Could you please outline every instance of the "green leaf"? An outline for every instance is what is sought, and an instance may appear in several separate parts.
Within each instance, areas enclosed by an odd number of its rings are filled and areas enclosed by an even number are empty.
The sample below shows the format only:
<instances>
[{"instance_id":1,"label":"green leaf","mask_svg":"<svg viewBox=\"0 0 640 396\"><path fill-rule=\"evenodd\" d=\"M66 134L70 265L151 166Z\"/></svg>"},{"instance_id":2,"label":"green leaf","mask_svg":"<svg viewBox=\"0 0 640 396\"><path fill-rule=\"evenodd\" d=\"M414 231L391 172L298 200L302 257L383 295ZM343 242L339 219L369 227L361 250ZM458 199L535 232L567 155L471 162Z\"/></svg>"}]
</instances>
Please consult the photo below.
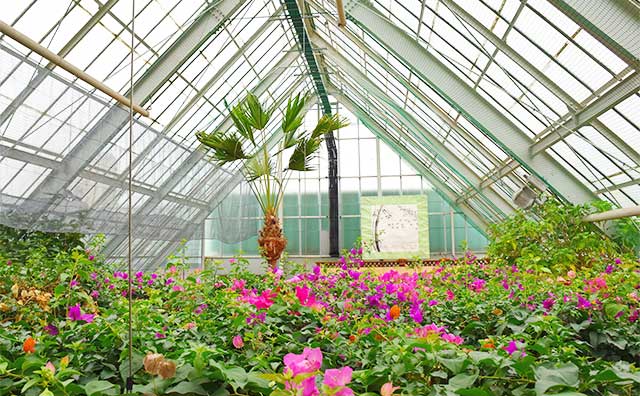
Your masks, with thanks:
<instances>
[{"instance_id":1,"label":"green leaf","mask_svg":"<svg viewBox=\"0 0 640 396\"><path fill-rule=\"evenodd\" d=\"M313 169L310 164L320 146L321 140L320 138L303 138L297 144L289 160L288 169L299 171L309 171Z\"/></svg>"},{"instance_id":2,"label":"green leaf","mask_svg":"<svg viewBox=\"0 0 640 396\"><path fill-rule=\"evenodd\" d=\"M317 124L311 134L311 138L317 138L341 128L345 127L349 125L349 123L347 119L337 114L332 115L326 114L319 119Z\"/></svg>"},{"instance_id":3,"label":"green leaf","mask_svg":"<svg viewBox=\"0 0 640 396\"><path fill-rule=\"evenodd\" d=\"M84 387L87 396L100 395L117 395L119 392L119 388L118 386L107 381L99 380L94 380L87 383Z\"/></svg>"},{"instance_id":4,"label":"green leaf","mask_svg":"<svg viewBox=\"0 0 640 396\"><path fill-rule=\"evenodd\" d=\"M447 387L452 390L456 391L460 389L465 389L471 387L476 380L478 376L477 374L470 374L462 373L455 376L450 379Z\"/></svg>"},{"instance_id":5,"label":"green leaf","mask_svg":"<svg viewBox=\"0 0 640 396\"><path fill-rule=\"evenodd\" d=\"M537 395L543 395L551 388L558 386L573 388L579 387L579 369L574 363L565 363L564 364L540 366L534 369L534 374L536 379L535 390Z\"/></svg>"},{"instance_id":6,"label":"green leaf","mask_svg":"<svg viewBox=\"0 0 640 396\"><path fill-rule=\"evenodd\" d=\"M253 93L249 93L245 99L242 104L244 111L251 126L257 130L261 130L265 128L268 122L271 117L272 111L266 110L263 108L258 99Z\"/></svg>"},{"instance_id":7,"label":"green leaf","mask_svg":"<svg viewBox=\"0 0 640 396\"><path fill-rule=\"evenodd\" d=\"M166 390L166 393L191 394L208 395L207 391L200 385L189 381L184 381L171 388Z\"/></svg>"},{"instance_id":8,"label":"green leaf","mask_svg":"<svg viewBox=\"0 0 640 396\"><path fill-rule=\"evenodd\" d=\"M26 382L24 386L22 387L21 392L23 394L30 388L37 384L39 382L39 378L31 378L30 380Z\"/></svg>"},{"instance_id":9,"label":"green leaf","mask_svg":"<svg viewBox=\"0 0 640 396\"><path fill-rule=\"evenodd\" d=\"M223 372L229 383L235 391L242 388L246 385L248 381L248 377L246 372L243 368L239 367L233 367L229 368L224 368Z\"/></svg>"},{"instance_id":10,"label":"green leaf","mask_svg":"<svg viewBox=\"0 0 640 396\"><path fill-rule=\"evenodd\" d=\"M304 114L301 113L307 100L307 95L301 97L299 93L294 98L290 98L288 101L286 110L282 122L282 130L285 135L293 136L294 132L301 126L304 119Z\"/></svg>"},{"instance_id":11,"label":"green leaf","mask_svg":"<svg viewBox=\"0 0 640 396\"><path fill-rule=\"evenodd\" d=\"M246 114L242 105L240 104L233 107L230 112L230 116L239 134L253 143L254 146L256 146L253 130L252 124L249 118Z\"/></svg>"},{"instance_id":12,"label":"green leaf","mask_svg":"<svg viewBox=\"0 0 640 396\"><path fill-rule=\"evenodd\" d=\"M201 131L196 133L196 136L202 144L212 149L214 159L221 165L243 159L249 158L244 152L242 146L242 141L237 135L232 133L228 134L214 132L211 135Z\"/></svg>"},{"instance_id":13,"label":"green leaf","mask_svg":"<svg viewBox=\"0 0 640 396\"><path fill-rule=\"evenodd\" d=\"M40 394L39 396L54 396L54 394L47 388L45 388Z\"/></svg>"},{"instance_id":14,"label":"green leaf","mask_svg":"<svg viewBox=\"0 0 640 396\"><path fill-rule=\"evenodd\" d=\"M251 182L254 181L264 176L268 175L272 175L272 163L267 159L266 161L261 155L256 155L247 161L244 170L247 182Z\"/></svg>"},{"instance_id":15,"label":"green leaf","mask_svg":"<svg viewBox=\"0 0 640 396\"><path fill-rule=\"evenodd\" d=\"M491 393L484 389L476 387L472 388L464 389L462 389L457 390L456 393L457 393L464 396L492 396L492 393Z\"/></svg>"}]
</instances>

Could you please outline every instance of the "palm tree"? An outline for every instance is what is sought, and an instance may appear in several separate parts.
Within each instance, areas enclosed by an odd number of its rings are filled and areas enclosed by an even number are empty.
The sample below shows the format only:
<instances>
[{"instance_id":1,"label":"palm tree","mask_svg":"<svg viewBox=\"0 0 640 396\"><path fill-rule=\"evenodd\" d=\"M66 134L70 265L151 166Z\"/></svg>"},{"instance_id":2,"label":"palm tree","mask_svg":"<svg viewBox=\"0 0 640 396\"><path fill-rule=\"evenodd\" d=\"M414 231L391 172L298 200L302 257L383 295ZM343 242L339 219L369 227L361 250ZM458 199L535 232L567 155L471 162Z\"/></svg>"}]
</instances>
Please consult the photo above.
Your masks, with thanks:
<instances>
[{"instance_id":1,"label":"palm tree","mask_svg":"<svg viewBox=\"0 0 640 396\"><path fill-rule=\"evenodd\" d=\"M247 97L230 110L230 115L235 127L234 131L199 132L195 134L201 143L212 150L214 161L220 166L237 161L241 162L243 175L251 188L264 214L264 223L260 232L258 242L262 256L267 260L270 266L274 268L286 246L287 241L282 232L278 211L283 199L286 185L293 171L312 171L311 162L315 157L326 134L348 125L346 119L337 115L323 115L313 130L298 132L303 123L305 106L308 96L299 94L289 99L281 123L282 138L274 153L267 146L267 132L266 128L274 113L275 108L266 109L254 94L248 93ZM283 157L285 153L289 154L287 166L283 168Z\"/></svg>"}]
</instances>

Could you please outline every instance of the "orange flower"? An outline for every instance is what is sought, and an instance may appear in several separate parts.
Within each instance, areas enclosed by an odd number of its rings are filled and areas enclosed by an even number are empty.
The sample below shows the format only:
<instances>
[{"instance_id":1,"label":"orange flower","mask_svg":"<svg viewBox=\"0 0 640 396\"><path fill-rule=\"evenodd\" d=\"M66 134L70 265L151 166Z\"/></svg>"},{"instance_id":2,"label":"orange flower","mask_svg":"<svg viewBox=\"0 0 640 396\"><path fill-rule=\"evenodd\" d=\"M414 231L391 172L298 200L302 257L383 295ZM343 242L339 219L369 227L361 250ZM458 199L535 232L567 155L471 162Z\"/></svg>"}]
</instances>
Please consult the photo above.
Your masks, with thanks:
<instances>
[{"instance_id":1,"label":"orange flower","mask_svg":"<svg viewBox=\"0 0 640 396\"><path fill-rule=\"evenodd\" d=\"M23 345L23 349L25 353L35 353L36 340L31 337L29 337L24 341Z\"/></svg>"},{"instance_id":2,"label":"orange flower","mask_svg":"<svg viewBox=\"0 0 640 396\"><path fill-rule=\"evenodd\" d=\"M391 307L389 313L391 318L395 320L396 319L400 316L400 309L398 305L395 305Z\"/></svg>"},{"instance_id":3,"label":"orange flower","mask_svg":"<svg viewBox=\"0 0 640 396\"><path fill-rule=\"evenodd\" d=\"M495 349L495 345L494 345L493 341L488 341L482 345L482 348L487 349Z\"/></svg>"},{"instance_id":4,"label":"orange flower","mask_svg":"<svg viewBox=\"0 0 640 396\"><path fill-rule=\"evenodd\" d=\"M356 341L357 339L358 338L354 335L350 335L349 337L349 341L352 343Z\"/></svg>"}]
</instances>

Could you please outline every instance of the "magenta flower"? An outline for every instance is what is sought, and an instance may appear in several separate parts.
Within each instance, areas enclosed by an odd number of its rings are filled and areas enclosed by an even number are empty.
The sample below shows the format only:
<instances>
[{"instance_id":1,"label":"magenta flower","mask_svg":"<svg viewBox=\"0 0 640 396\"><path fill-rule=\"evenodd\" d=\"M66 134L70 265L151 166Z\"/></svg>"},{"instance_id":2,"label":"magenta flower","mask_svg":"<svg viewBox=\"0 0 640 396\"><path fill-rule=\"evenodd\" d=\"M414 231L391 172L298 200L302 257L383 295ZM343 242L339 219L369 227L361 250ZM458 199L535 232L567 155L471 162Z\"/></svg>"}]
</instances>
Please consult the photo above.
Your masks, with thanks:
<instances>
[{"instance_id":1,"label":"magenta flower","mask_svg":"<svg viewBox=\"0 0 640 396\"><path fill-rule=\"evenodd\" d=\"M302 381L299 385L291 381L288 381L285 386L285 389L290 390L301 390L301 396L316 396L320 395L316 385L316 376L312 376Z\"/></svg>"},{"instance_id":2,"label":"magenta flower","mask_svg":"<svg viewBox=\"0 0 640 396\"><path fill-rule=\"evenodd\" d=\"M59 330L56 326L52 324L48 324L48 325L44 327L45 331L52 336L55 336L59 334Z\"/></svg>"},{"instance_id":3,"label":"magenta flower","mask_svg":"<svg viewBox=\"0 0 640 396\"><path fill-rule=\"evenodd\" d=\"M96 272L92 272L90 275L91 279L95 281L97 279L98 275Z\"/></svg>"},{"instance_id":4,"label":"magenta flower","mask_svg":"<svg viewBox=\"0 0 640 396\"><path fill-rule=\"evenodd\" d=\"M430 307L433 306L437 305L439 304L438 300L433 299L429 301L428 304Z\"/></svg>"},{"instance_id":5,"label":"magenta flower","mask_svg":"<svg viewBox=\"0 0 640 396\"><path fill-rule=\"evenodd\" d=\"M555 299L553 298L548 298L543 301L543 307L548 311L550 311L553 307L555 304Z\"/></svg>"},{"instance_id":6,"label":"magenta flower","mask_svg":"<svg viewBox=\"0 0 640 396\"><path fill-rule=\"evenodd\" d=\"M320 348L309 348L305 347L302 354L296 354L290 353L284 356L285 374L289 374L294 377L302 373L312 373L318 370L321 366L323 357Z\"/></svg>"},{"instance_id":7,"label":"magenta flower","mask_svg":"<svg viewBox=\"0 0 640 396\"><path fill-rule=\"evenodd\" d=\"M232 342L233 346L238 349L242 348L244 345L243 339L241 335L237 335L233 337Z\"/></svg>"},{"instance_id":8,"label":"magenta flower","mask_svg":"<svg viewBox=\"0 0 640 396\"><path fill-rule=\"evenodd\" d=\"M95 291L92 291L90 295L91 295L92 298L97 299L99 296L99 292L97 290L93 290Z\"/></svg>"},{"instance_id":9,"label":"magenta flower","mask_svg":"<svg viewBox=\"0 0 640 396\"><path fill-rule=\"evenodd\" d=\"M410 308L410 316L416 323L420 324L423 320L423 315L419 304L415 303L417 304L413 304Z\"/></svg>"},{"instance_id":10,"label":"magenta flower","mask_svg":"<svg viewBox=\"0 0 640 396\"><path fill-rule=\"evenodd\" d=\"M445 334L441 334L441 338L445 341L458 345L462 344L465 340L463 338L454 334L448 333L443 333Z\"/></svg>"},{"instance_id":11,"label":"magenta flower","mask_svg":"<svg viewBox=\"0 0 640 396\"><path fill-rule=\"evenodd\" d=\"M6 266L11 266L12 264L12 260L7 260L6 264L8 265Z\"/></svg>"},{"instance_id":12,"label":"magenta flower","mask_svg":"<svg viewBox=\"0 0 640 396\"><path fill-rule=\"evenodd\" d=\"M326 369L323 383L329 387L334 388L344 386L351 382L352 374L353 370L348 366L338 369Z\"/></svg>"},{"instance_id":13,"label":"magenta flower","mask_svg":"<svg viewBox=\"0 0 640 396\"><path fill-rule=\"evenodd\" d=\"M302 306L314 308L318 308L319 306L318 302L317 302L315 297L310 288L305 285L303 286L297 286L295 290L297 298Z\"/></svg>"},{"instance_id":14,"label":"magenta flower","mask_svg":"<svg viewBox=\"0 0 640 396\"><path fill-rule=\"evenodd\" d=\"M506 347L502 347L511 357L515 352L519 351L519 349L515 341L512 340ZM524 345L520 351L520 357L524 357L528 354L524 351Z\"/></svg>"},{"instance_id":15,"label":"magenta flower","mask_svg":"<svg viewBox=\"0 0 640 396\"><path fill-rule=\"evenodd\" d=\"M505 347L503 347L504 350L510 355L511 355L517 351L518 349L516 344L515 341L510 341L510 343Z\"/></svg>"},{"instance_id":16,"label":"magenta flower","mask_svg":"<svg viewBox=\"0 0 640 396\"><path fill-rule=\"evenodd\" d=\"M469 288L475 292L480 292L484 290L486 283L487 282L483 279L477 278L469 285Z\"/></svg>"},{"instance_id":17,"label":"magenta flower","mask_svg":"<svg viewBox=\"0 0 640 396\"><path fill-rule=\"evenodd\" d=\"M72 279L69 284L69 287L72 288L79 285L79 283L76 279Z\"/></svg>"},{"instance_id":18,"label":"magenta flower","mask_svg":"<svg viewBox=\"0 0 640 396\"><path fill-rule=\"evenodd\" d=\"M169 285L174 282L174 279L170 277L171 278L167 278L165 282L165 285Z\"/></svg>"},{"instance_id":19,"label":"magenta flower","mask_svg":"<svg viewBox=\"0 0 640 396\"><path fill-rule=\"evenodd\" d=\"M155 334L155 338L158 339L165 339L166 337L166 335L165 334L160 332L156 332Z\"/></svg>"},{"instance_id":20,"label":"magenta flower","mask_svg":"<svg viewBox=\"0 0 640 396\"><path fill-rule=\"evenodd\" d=\"M68 308L68 318L73 321L84 321L88 323L92 322L95 316L94 314L84 314L81 312L80 303L75 305Z\"/></svg>"},{"instance_id":21,"label":"magenta flower","mask_svg":"<svg viewBox=\"0 0 640 396\"><path fill-rule=\"evenodd\" d=\"M454 299L455 297L455 295L451 290L447 290L446 292L447 296L447 300L450 301Z\"/></svg>"},{"instance_id":22,"label":"magenta flower","mask_svg":"<svg viewBox=\"0 0 640 396\"><path fill-rule=\"evenodd\" d=\"M587 309L591 307L592 305L590 301L586 299L579 295L578 296L577 308L582 309Z\"/></svg>"},{"instance_id":23,"label":"magenta flower","mask_svg":"<svg viewBox=\"0 0 640 396\"><path fill-rule=\"evenodd\" d=\"M93 261L95 258L95 256L93 255L91 255L88 257L89 261Z\"/></svg>"}]
</instances>

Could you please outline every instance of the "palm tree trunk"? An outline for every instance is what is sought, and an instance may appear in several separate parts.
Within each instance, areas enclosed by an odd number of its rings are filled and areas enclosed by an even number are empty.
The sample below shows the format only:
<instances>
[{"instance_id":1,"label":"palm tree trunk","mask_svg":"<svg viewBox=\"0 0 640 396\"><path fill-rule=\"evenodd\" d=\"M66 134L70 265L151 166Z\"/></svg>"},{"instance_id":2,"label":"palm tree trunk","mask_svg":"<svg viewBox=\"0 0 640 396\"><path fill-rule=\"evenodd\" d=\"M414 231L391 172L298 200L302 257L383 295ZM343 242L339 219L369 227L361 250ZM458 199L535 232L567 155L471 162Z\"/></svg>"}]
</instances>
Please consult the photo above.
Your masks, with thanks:
<instances>
[{"instance_id":1,"label":"palm tree trunk","mask_svg":"<svg viewBox=\"0 0 640 396\"><path fill-rule=\"evenodd\" d=\"M275 210L272 210L265 213L263 228L260 231L258 242L261 251L261 255L267 260L271 269L275 268L287 244L287 239L284 237L278 216L276 214Z\"/></svg>"}]
</instances>

